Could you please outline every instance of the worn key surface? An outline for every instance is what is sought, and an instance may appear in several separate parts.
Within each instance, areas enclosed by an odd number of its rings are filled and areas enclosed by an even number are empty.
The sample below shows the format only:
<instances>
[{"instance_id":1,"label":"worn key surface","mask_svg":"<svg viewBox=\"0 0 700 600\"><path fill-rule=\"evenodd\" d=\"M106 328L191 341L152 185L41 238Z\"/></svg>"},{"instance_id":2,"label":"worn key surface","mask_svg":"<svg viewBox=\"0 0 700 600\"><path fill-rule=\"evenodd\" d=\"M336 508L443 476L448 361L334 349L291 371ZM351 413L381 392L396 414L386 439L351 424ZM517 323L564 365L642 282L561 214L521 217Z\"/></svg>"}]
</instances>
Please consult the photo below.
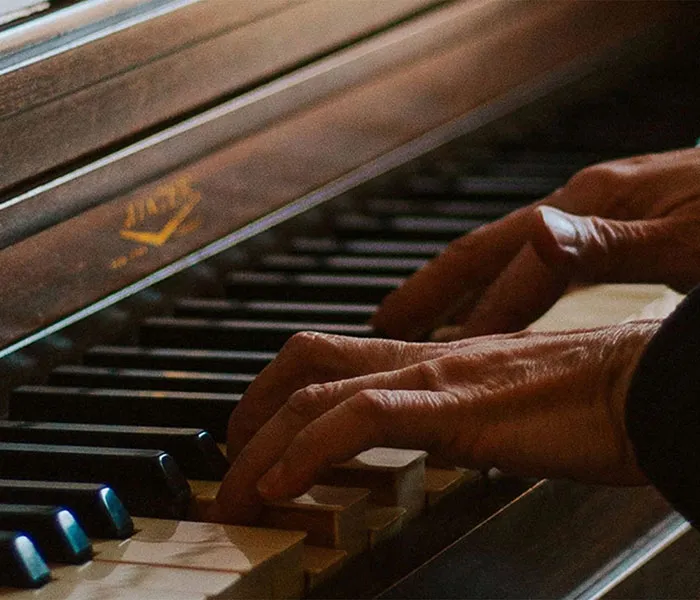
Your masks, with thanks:
<instances>
[{"instance_id":1,"label":"worn key surface","mask_svg":"<svg viewBox=\"0 0 700 600\"><path fill-rule=\"evenodd\" d=\"M136 518L134 523L138 531L131 539L118 543L112 541L95 543L96 561L184 568L202 570L205 574L210 571L236 573L242 576L238 593L246 597L282 598L299 597L304 591L304 576L302 568L303 542L306 535L299 531L286 531L205 523Z\"/></svg>"}]
</instances>

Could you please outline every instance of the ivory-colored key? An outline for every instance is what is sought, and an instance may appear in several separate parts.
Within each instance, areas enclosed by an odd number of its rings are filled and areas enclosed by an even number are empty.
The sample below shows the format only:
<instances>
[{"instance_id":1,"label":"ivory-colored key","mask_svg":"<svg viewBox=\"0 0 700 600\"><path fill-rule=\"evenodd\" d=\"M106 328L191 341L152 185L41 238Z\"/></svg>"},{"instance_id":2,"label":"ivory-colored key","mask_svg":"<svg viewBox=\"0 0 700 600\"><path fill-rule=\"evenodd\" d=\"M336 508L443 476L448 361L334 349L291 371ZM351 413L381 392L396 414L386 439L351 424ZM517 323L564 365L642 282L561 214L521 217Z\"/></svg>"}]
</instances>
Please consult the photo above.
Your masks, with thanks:
<instances>
[{"instance_id":1,"label":"ivory-colored key","mask_svg":"<svg viewBox=\"0 0 700 600\"><path fill-rule=\"evenodd\" d=\"M457 467L445 468L427 467L425 473L425 487L426 501L429 507L434 506L447 496L463 485L471 484L481 479L481 472Z\"/></svg>"},{"instance_id":2,"label":"ivory-colored key","mask_svg":"<svg viewBox=\"0 0 700 600\"><path fill-rule=\"evenodd\" d=\"M425 461L427 454L422 451L387 448L374 448L359 454L351 460L336 466L322 479L324 484L367 488L371 490L370 502L377 505L388 506L399 506L406 509L406 520L416 516L423 510L425 503L424 481L425 477Z\"/></svg>"},{"instance_id":3,"label":"ivory-colored key","mask_svg":"<svg viewBox=\"0 0 700 600\"><path fill-rule=\"evenodd\" d=\"M307 540L309 544L344 550L350 555L354 555L364 550L367 546L366 523L367 500L370 494L366 489L325 486L313 486L307 493L294 499L273 502L266 505L261 516L261 524L274 528L295 529L307 532Z\"/></svg>"},{"instance_id":4,"label":"ivory-colored key","mask_svg":"<svg viewBox=\"0 0 700 600\"><path fill-rule=\"evenodd\" d=\"M374 548L381 543L393 537L399 533L402 527L406 513L406 509L398 506L369 507L371 508L367 512L367 525L368 543L370 548Z\"/></svg>"},{"instance_id":5,"label":"ivory-colored key","mask_svg":"<svg viewBox=\"0 0 700 600\"><path fill-rule=\"evenodd\" d=\"M300 597L303 593L304 579L302 568L302 544L305 534L298 531L273 531L260 528L242 527L208 523L185 522L153 519L133 519L138 532L130 539L122 542L109 541L97 542L93 545L96 552L95 561L139 564L229 572L243 575L242 584L255 591L253 595L274 598Z\"/></svg>"},{"instance_id":6,"label":"ivory-colored key","mask_svg":"<svg viewBox=\"0 0 700 600\"><path fill-rule=\"evenodd\" d=\"M601 285L582 286L572 290L563 297L542 317L531 325L529 329L538 331L574 329L616 324L631 318L649 318L666 316L683 297L665 286L653 284L599 284Z\"/></svg>"},{"instance_id":7,"label":"ivory-colored key","mask_svg":"<svg viewBox=\"0 0 700 600\"><path fill-rule=\"evenodd\" d=\"M94 582L53 581L36 590L21 590L13 588L0 588L0 596L5 600L165 600L207 600L207 595L199 593L171 590L167 591L140 587L115 586Z\"/></svg>"},{"instance_id":8,"label":"ivory-colored key","mask_svg":"<svg viewBox=\"0 0 700 600\"><path fill-rule=\"evenodd\" d=\"M220 487L221 483L216 481L194 480L189 480L192 493L190 504L187 517L191 521L206 521L210 510L216 499L216 496Z\"/></svg>"},{"instance_id":9,"label":"ivory-colored key","mask_svg":"<svg viewBox=\"0 0 700 600\"><path fill-rule=\"evenodd\" d=\"M170 598L170 592L188 593L193 596L200 594L208 597L219 597L232 599L253 597L257 590L251 588L244 576L238 573L197 569L164 567L160 566L99 561L92 561L82 566L63 566L52 569L52 587L56 583L66 584L71 583L78 589L78 584L92 585L99 584L104 586L129 589L134 588L159 591L164 596Z\"/></svg>"},{"instance_id":10,"label":"ivory-colored key","mask_svg":"<svg viewBox=\"0 0 700 600\"><path fill-rule=\"evenodd\" d=\"M303 567L305 574L307 591L312 590L325 581L337 573L342 567L348 555L346 551L316 546L305 545L303 553Z\"/></svg>"}]
</instances>

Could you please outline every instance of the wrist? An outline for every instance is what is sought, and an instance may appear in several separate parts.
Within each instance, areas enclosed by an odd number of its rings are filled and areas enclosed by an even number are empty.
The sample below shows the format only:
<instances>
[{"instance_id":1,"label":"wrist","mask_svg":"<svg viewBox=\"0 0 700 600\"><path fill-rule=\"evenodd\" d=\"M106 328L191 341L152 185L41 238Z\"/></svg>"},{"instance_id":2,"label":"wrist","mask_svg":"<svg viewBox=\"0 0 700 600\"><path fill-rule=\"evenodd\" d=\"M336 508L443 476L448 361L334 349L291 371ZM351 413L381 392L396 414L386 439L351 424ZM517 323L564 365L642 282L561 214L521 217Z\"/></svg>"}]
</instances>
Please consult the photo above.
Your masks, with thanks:
<instances>
[{"instance_id":1,"label":"wrist","mask_svg":"<svg viewBox=\"0 0 700 600\"><path fill-rule=\"evenodd\" d=\"M631 333L624 333L629 336L625 343L618 346L622 355L617 357L621 362L623 366L614 384L610 400L610 417L616 432L616 437L618 441L619 463L617 470L620 476L619 483L637 485L650 483L644 472L639 465L635 448L628 431L627 422L627 405L630 388L641 359L649 343L661 325L661 320L633 321L627 325L633 328Z\"/></svg>"}]
</instances>

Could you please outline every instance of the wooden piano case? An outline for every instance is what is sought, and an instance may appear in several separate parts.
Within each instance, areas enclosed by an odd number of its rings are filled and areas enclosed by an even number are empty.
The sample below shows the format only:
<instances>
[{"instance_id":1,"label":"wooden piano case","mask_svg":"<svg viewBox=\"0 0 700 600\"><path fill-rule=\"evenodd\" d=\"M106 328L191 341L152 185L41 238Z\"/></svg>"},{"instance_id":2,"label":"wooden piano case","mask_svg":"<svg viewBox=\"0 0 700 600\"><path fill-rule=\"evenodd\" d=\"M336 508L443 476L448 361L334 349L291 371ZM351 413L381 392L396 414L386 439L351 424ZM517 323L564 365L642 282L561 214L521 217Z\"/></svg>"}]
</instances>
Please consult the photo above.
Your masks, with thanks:
<instances>
[{"instance_id":1,"label":"wooden piano case","mask_svg":"<svg viewBox=\"0 0 700 600\"><path fill-rule=\"evenodd\" d=\"M89 0L68 5L0 31L0 362L2 411L14 386L43 381L52 366L76 360L93 344L128 339L143 315L167 313L173 297L195 286L210 287L210 272L246 253L299 231L322 226L334 202L414 172L411 162L443 146L495 150L548 140L567 136L566 122L579 104L593 111L609 89L625 98L650 91L639 82L680 63L688 79L697 74L691 25L698 12L691 2L549 2L401 0ZM316 594L326 597L584 597L696 593L693 565L669 584L668 571L676 568L674 547L697 556L696 536L653 490L608 489L556 481L528 482L502 478L466 497L457 495L406 528L404 536L363 558ZM665 144L690 144L697 130L677 135L669 118L672 135L613 135L600 156L664 149Z\"/></svg>"}]
</instances>

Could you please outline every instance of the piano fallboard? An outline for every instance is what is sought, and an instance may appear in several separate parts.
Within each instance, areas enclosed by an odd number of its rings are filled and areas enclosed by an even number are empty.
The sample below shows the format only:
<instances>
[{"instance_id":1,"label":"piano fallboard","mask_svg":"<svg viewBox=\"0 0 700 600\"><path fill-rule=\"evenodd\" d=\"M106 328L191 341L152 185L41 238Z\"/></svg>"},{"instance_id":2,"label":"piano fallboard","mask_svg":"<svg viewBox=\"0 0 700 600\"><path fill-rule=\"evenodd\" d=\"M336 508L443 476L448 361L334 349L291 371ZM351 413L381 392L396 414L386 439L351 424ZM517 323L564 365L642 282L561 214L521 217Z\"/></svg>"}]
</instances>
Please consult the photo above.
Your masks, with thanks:
<instances>
[{"instance_id":1,"label":"piano fallboard","mask_svg":"<svg viewBox=\"0 0 700 600\"><path fill-rule=\"evenodd\" d=\"M588 3L436 2L415 1L383 3L355 22L359 30L331 29L321 52L313 41L290 48L293 65L267 80L259 70L224 84L231 73L222 69L196 99L186 91L164 99L166 109L132 115L117 132L120 110L106 111L104 131L70 111L71 127L30 131L1 183L7 194L0 206L0 310L0 410L4 415L18 385L42 384L98 393L92 384L73 372L70 386L57 382L54 366L79 363L124 370L125 388L170 375L167 393L188 395L173 382L190 359L210 370L209 384L232 364L245 364L238 382L253 376L278 348L253 347L266 328L275 329L276 343L305 323L293 285L285 285L288 319L269 315L280 308L266 305L244 348L189 347L184 326L164 348L153 347L148 336L171 320L207 321L197 338L207 347L206 327L217 327L217 309L229 311L234 277L246 271L289 280L304 272L294 258L352 285L358 276L396 282L443 247L459 226L481 223L551 190L584 164L609 157L692 144L697 125L693 111L697 94L696 43L682 34L695 9L684 3ZM648 594L664 591L659 579L648 575L657 555L667 564L673 547L693 548L687 524L651 488L617 489L558 481L525 480L491 472L458 490L403 527L401 535L354 559L333 579L309 593L316 597L597 597L623 589L644 590L633 582L639 567L653 583ZM242 13L256 28L277 17L290 26L292 11L312 11L324 2L241 3ZM190 2L152 21L156 3L123 1L119 6L137 9L148 29L221 5L215 0ZM606 301L585 301L591 324L632 314L653 298L670 299L656 288L624 295L631 307L594 311ZM214 46L245 33L234 17L215 33L213 21L199 20L193 52L210 36ZM12 139L33 117L34 105L10 94L6 102L17 110L0 118ZM76 141L77 154L47 152L51 140L84 126L101 136ZM168 83L163 61L146 51L128 75L154 75L153 86ZM369 334L357 321L336 323L337 312L318 302L312 313L319 324ZM1 39L14 61L21 34L47 44L48 21ZM227 312L218 325L229 335L263 308L248 306L245 318ZM113 36L95 36L99 47L136 34L117 19ZM178 531L176 520L133 537L135 548L162 529ZM108 77L90 93L98 100L119 78ZM380 256L365 273L352 261L374 253ZM202 598L214 592L196 591L196 570L184 594ZM55 110L60 102L46 90L38 103ZM149 46L186 44L184 33ZM71 14L77 19L104 2L87 3ZM376 299L355 304L358 314L367 315ZM100 581L85 583L87 593L99 593ZM9 70L7 76L30 81L29 74ZM69 77L64 92L75 102ZM105 562L120 554L110 545ZM401 205L400 227L391 211ZM140 554L126 565L149 562ZM105 155L88 154L104 143ZM33 70L51 64L30 60ZM112 584L104 583L103 593L116 593ZM673 299L653 305L667 310ZM572 324L560 311L559 324ZM288 594L298 582L290 575Z\"/></svg>"}]
</instances>

